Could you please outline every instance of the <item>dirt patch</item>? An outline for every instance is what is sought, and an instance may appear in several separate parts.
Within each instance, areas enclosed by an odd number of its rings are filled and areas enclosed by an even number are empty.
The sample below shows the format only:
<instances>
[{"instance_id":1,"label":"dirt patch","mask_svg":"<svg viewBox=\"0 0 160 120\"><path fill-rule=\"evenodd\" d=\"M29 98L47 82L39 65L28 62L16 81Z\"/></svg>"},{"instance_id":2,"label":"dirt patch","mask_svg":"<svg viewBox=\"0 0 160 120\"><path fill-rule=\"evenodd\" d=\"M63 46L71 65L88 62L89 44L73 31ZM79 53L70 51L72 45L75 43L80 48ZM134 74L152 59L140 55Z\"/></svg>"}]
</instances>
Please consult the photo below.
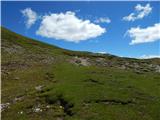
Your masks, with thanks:
<instances>
[{"instance_id":1,"label":"dirt patch","mask_svg":"<svg viewBox=\"0 0 160 120\"><path fill-rule=\"evenodd\" d=\"M63 97L61 97L58 99L60 106L62 106L64 109L64 113L65 113L69 116L73 116L74 113L73 113L71 109L72 109L74 105L65 100Z\"/></svg>"},{"instance_id":2,"label":"dirt patch","mask_svg":"<svg viewBox=\"0 0 160 120\"><path fill-rule=\"evenodd\" d=\"M74 115L74 111L73 113L72 109L74 106L74 104L70 102L65 99L64 98L62 95L59 95L53 98L50 98L46 97L46 102L49 104L57 104L61 107L59 108L62 108L65 114L65 115L69 116L73 116Z\"/></svg>"}]
</instances>

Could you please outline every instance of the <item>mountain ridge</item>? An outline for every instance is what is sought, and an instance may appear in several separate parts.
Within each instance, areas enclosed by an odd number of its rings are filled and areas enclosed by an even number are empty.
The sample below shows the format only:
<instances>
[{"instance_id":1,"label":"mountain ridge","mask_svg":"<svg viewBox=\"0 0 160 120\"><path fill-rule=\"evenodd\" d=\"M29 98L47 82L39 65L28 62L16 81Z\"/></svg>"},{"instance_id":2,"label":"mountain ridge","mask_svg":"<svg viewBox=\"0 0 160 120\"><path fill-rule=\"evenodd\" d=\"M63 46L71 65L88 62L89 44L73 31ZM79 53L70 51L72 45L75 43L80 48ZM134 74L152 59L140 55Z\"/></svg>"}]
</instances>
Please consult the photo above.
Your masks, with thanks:
<instances>
[{"instance_id":1,"label":"mountain ridge","mask_svg":"<svg viewBox=\"0 0 160 120\"><path fill-rule=\"evenodd\" d=\"M83 52L92 54L103 55L109 55L119 57L121 56L119 56L108 53L103 54L99 53L91 52L87 51L83 51L71 50L59 47L55 45L51 44L41 41L31 38L27 37L24 38L29 39L30 39L30 40L44 44L50 46L65 50L69 51L78 52ZM11 32L20 36L24 37L24 36L18 33L12 31L7 28L6 28L2 26L1 27L1 31L5 31L4 30ZM126 57L122 57L120 58L134 59L142 59L144 58L140 58ZM146 58L149 59L160 59L158 58Z\"/></svg>"}]
</instances>

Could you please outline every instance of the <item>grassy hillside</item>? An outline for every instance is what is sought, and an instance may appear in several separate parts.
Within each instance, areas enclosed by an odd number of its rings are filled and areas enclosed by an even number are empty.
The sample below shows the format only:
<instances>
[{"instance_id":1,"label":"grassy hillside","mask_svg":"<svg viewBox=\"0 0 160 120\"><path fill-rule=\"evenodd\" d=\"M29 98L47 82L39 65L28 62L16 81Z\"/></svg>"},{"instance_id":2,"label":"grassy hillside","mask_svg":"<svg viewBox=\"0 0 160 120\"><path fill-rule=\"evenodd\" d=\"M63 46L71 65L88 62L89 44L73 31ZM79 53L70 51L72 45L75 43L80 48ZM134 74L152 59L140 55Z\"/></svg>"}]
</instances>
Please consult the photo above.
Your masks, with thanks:
<instances>
[{"instance_id":1,"label":"grassy hillside","mask_svg":"<svg viewBox=\"0 0 160 120\"><path fill-rule=\"evenodd\" d=\"M160 63L160 59L139 60L137 59L122 58L107 54L108 55L95 54L88 52L79 52L66 50L30 39L22 36L1 27L2 40L1 38L1 54L2 58L1 62L2 70L2 120L159 120L160 116Z\"/></svg>"}]
</instances>

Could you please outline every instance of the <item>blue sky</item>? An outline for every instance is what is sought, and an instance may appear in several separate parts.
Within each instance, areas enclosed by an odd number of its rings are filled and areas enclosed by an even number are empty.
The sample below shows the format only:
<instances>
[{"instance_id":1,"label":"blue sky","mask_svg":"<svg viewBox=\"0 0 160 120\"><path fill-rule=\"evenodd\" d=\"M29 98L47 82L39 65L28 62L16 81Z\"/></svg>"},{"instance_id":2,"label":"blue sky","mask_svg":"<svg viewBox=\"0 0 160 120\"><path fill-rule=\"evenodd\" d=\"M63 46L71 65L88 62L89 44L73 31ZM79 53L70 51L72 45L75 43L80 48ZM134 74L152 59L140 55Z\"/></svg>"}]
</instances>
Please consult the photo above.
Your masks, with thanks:
<instances>
[{"instance_id":1,"label":"blue sky","mask_svg":"<svg viewBox=\"0 0 160 120\"><path fill-rule=\"evenodd\" d=\"M154 56L160 56L160 39L157 30L159 27L160 19L159 21L160 9L160 2L92 2L30 2L23 2L25 1L17 2L13 2L2 2L2 14L1 12L2 20L2 26L3 26L13 31L28 37L32 38L67 49L84 51L99 52L104 52L120 56L129 57ZM70 11L71 16L75 18L75 23L73 20L73 25L76 25L76 21L81 20L82 26L86 27L84 29L86 34L85 38L81 33L80 29L75 29L75 31L80 32L74 36L73 34L73 40L70 40L71 36L70 31L64 31L66 35L58 36L57 33L61 32L61 27L51 29L46 27L46 24L52 25L56 23L52 23L54 19L52 15L56 15L59 17L61 12L66 20L70 19L66 17L68 11ZM36 14L36 20L30 21L30 25L26 26L28 18L24 15L25 9L29 9ZM64 19L62 24L66 25L66 30L72 29L71 30L74 35L74 29L75 28L70 28L70 21L66 24ZM50 30L50 36L45 34L45 31L40 31L40 27L45 28L42 30ZM42 21L46 18L43 17L46 16L50 21L42 25ZM129 45L136 38L135 44ZM76 38L74 37L78 34L81 38ZM98 34L91 36L91 32ZM148 41L144 41L143 37L148 39ZM138 17L138 14L146 14ZM61 24L61 22L57 20L57 24ZM139 10L135 10L136 5ZM128 16L133 13L134 14L130 16L130 20ZM147 4L149 4L149 9L147 8ZM90 20L89 24L86 20ZM39 30L39 34L35 34ZM106 19L111 20L106 22ZM95 30L91 29L95 27ZM149 36L145 35L148 33ZM125 33L128 31L128 34ZM135 38L131 37L134 36ZM75 41L78 40L78 42Z\"/></svg>"}]
</instances>

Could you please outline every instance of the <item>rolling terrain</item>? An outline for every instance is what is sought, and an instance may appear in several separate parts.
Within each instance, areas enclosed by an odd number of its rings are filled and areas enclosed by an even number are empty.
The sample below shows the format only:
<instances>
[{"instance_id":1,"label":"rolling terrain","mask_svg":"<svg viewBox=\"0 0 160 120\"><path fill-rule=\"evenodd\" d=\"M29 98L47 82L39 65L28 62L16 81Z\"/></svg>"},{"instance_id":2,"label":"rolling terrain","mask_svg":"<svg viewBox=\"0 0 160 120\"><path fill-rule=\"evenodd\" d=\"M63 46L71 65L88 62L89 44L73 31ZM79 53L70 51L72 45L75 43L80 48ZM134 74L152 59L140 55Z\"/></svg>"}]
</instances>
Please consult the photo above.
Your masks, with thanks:
<instances>
[{"instance_id":1,"label":"rolling terrain","mask_svg":"<svg viewBox=\"0 0 160 120\"><path fill-rule=\"evenodd\" d=\"M98 54L87 52L72 51L64 49L28 38L15 33L2 27L1 28L1 57L2 55L1 64L1 98L2 120L159 120L160 118L160 59L157 58L153 59L141 59L123 58L108 54Z\"/></svg>"}]
</instances>

